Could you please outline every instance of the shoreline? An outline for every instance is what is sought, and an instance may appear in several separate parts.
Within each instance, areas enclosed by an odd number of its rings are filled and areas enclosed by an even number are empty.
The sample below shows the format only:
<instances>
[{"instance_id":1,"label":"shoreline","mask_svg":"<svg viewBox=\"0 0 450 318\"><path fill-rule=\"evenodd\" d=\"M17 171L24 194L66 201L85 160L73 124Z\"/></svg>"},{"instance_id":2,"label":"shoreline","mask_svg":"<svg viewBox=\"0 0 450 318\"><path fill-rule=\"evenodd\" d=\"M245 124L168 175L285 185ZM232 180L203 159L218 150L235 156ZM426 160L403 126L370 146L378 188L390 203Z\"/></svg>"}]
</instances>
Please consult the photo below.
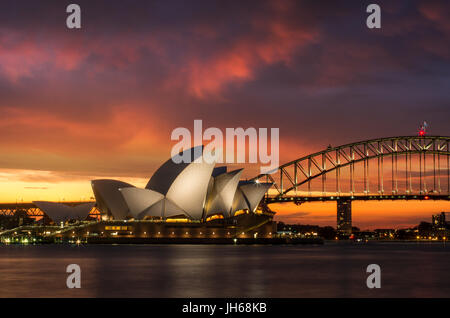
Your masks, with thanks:
<instances>
[{"instance_id":1,"label":"shoreline","mask_svg":"<svg viewBox=\"0 0 450 318\"><path fill-rule=\"evenodd\" d=\"M323 245L325 241L321 238L97 238L93 237L91 238L76 241L66 240L57 241L53 239L46 239L33 242L21 242L21 241L2 243L0 245L58 245L62 244L93 245L115 245L146 244L150 245L157 244L180 244L203 245L297 245L308 244Z\"/></svg>"}]
</instances>

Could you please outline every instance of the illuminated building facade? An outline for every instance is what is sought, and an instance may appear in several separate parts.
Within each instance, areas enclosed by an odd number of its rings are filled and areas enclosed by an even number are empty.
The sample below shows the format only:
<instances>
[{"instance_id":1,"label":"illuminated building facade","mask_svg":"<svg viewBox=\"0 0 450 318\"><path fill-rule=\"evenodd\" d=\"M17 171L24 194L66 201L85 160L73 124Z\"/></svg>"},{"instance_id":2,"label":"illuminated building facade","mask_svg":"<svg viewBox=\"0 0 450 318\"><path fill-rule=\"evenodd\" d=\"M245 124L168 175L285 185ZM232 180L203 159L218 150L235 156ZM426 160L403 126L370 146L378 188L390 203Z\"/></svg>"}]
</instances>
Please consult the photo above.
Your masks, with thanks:
<instances>
[{"instance_id":1,"label":"illuminated building facade","mask_svg":"<svg viewBox=\"0 0 450 318\"><path fill-rule=\"evenodd\" d=\"M226 166L214 168L215 164L206 161L203 156L203 145L186 150L178 155L183 158L190 158L188 163L176 163L175 158L171 158L158 168L148 182L145 188L141 189L117 180L92 180L92 188L100 211L116 220L132 219L136 220L155 219L167 220L172 218L179 219L186 219L192 221L203 221L215 217L223 219L233 217L237 213L244 211L254 213L264 195L272 184L247 181L240 181L242 169L227 172Z\"/></svg>"},{"instance_id":2,"label":"illuminated building facade","mask_svg":"<svg viewBox=\"0 0 450 318\"><path fill-rule=\"evenodd\" d=\"M176 163L175 157L170 159L157 169L144 188L139 188L119 180L102 179L90 181L96 202L72 206L49 202L34 202L45 214L49 219L58 225L70 221L84 221L95 204L102 215L103 220L59 230L55 237L70 238L82 237L112 239L168 239L241 238L271 238L276 231L276 224L272 221L274 213L267 208L263 209L259 208L260 201L272 184L240 180L242 169L228 172L226 167L215 167L215 163L208 163L203 157L203 146L192 148L177 155L191 158L188 163Z\"/></svg>"},{"instance_id":3,"label":"illuminated building facade","mask_svg":"<svg viewBox=\"0 0 450 318\"><path fill-rule=\"evenodd\" d=\"M337 203L337 229L338 233L343 234L351 234L352 232L352 227L351 206L351 200L338 200Z\"/></svg>"},{"instance_id":4,"label":"illuminated building facade","mask_svg":"<svg viewBox=\"0 0 450 318\"><path fill-rule=\"evenodd\" d=\"M450 213L450 212L441 212L440 214L432 215L432 226L433 230L445 230L449 227Z\"/></svg>"}]
</instances>

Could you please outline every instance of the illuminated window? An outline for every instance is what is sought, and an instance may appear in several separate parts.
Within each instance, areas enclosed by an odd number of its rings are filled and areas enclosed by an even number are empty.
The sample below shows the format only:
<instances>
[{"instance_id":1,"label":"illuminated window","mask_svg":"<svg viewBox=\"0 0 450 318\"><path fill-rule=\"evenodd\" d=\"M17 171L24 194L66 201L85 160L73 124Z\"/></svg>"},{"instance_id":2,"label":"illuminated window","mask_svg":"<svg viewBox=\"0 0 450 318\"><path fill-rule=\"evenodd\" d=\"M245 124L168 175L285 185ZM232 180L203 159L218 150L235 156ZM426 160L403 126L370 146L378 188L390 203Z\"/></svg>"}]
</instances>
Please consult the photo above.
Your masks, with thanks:
<instances>
[{"instance_id":1,"label":"illuminated window","mask_svg":"<svg viewBox=\"0 0 450 318\"><path fill-rule=\"evenodd\" d=\"M207 222L215 219L224 219L223 215L221 214L216 214L214 215L213 215L207 218L206 220Z\"/></svg>"},{"instance_id":2,"label":"illuminated window","mask_svg":"<svg viewBox=\"0 0 450 318\"><path fill-rule=\"evenodd\" d=\"M165 222L185 222L183 223L187 222L190 222L190 220L186 218L170 218L165 220L167 221Z\"/></svg>"}]
</instances>

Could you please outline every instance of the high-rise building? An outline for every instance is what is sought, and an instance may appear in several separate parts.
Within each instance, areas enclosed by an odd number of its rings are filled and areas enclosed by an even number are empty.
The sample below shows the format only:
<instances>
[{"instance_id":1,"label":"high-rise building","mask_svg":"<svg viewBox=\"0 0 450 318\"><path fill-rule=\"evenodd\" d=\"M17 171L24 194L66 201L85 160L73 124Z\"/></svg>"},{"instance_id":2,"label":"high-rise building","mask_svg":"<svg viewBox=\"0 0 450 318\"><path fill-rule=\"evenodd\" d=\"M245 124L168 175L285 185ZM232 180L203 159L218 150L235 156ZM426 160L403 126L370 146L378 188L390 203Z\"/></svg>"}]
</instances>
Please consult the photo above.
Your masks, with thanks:
<instances>
[{"instance_id":1,"label":"high-rise building","mask_svg":"<svg viewBox=\"0 0 450 318\"><path fill-rule=\"evenodd\" d=\"M434 230L445 230L447 226L447 221L445 220L449 219L450 221L450 212L441 212L440 214L432 215L432 226Z\"/></svg>"},{"instance_id":2,"label":"high-rise building","mask_svg":"<svg viewBox=\"0 0 450 318\"><path fill-rule=\"evenodd\" d=\"M351 200L338 200L337 203L337 229L338 233L345 234L351 234L352 230L351 206Z\"/></svg>"}]
</instances>

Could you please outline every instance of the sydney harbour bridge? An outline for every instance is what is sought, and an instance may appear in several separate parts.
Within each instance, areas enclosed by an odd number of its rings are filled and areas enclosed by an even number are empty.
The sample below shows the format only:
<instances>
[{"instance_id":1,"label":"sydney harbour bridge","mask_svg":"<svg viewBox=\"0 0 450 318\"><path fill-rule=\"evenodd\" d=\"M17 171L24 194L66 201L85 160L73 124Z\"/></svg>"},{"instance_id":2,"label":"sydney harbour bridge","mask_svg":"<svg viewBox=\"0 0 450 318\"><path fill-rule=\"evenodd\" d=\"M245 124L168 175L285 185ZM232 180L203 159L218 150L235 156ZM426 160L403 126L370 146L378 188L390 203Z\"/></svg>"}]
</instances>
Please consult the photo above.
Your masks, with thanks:
<instances>
[{"instance_id":1,"label":"sydney harbour bridge","mask_svg":"<svg viewBox=\"0 0 450 318\"><path fill-rule=\"evenodd\" d=\"M326 149L300 158L280 166L274 174L262 174L252 179L256 181L273 183L272 189L268 191L263 204L291 202L298 204L321 201L337 201L337 220L338 230L345 232L351 232L351 202L357 200L450 200L450 137L438 136L401 136L366 140L334 147L330 146Z\"/></svg>"},{"instance_id":2,"label":"sydney harbour bridge","mask_svg":"<svg viewBox=\"0 0 450 318\"><path fill-rule=\"evenodd\" d=\"M273 203L290 203L301 204L306 202L337 201L337 220L338 230L345 232L351 231L351 202L358 200L450 200L450 137L438 136L399 136L361 141L334 147L330 145L326 149L300 158L282 165L273 174L262 174L250 179L259 182L272 182L273 186L267 193L261 205L269 205ZM13 215L21 211L29 216L42 216L42 212L31 203L12 203L10 204L0 204L0 214ZM100 212L94 207L90 215L98 217Z\"/></svg>"}]
</instances>

